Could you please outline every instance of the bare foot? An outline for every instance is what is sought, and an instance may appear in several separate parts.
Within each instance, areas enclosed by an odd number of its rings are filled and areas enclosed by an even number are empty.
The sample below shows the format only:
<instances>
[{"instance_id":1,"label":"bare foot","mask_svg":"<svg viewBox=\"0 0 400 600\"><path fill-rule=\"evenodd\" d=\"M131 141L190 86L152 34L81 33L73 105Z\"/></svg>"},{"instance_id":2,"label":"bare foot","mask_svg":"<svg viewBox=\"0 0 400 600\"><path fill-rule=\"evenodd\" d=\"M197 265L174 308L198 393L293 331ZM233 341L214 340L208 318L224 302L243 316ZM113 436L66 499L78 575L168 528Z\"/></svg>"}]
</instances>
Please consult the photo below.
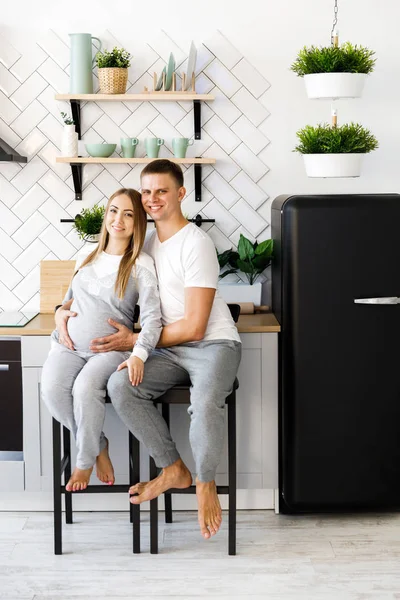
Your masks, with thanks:
<instances>
[{"instance_id":1,"label":"bare foot","mask_svg":"<svg viewBox=\"0 0 400 600\"><path fill-rule=\"evenodd\" d=\"M207 482L201 482L196 477L196 493L198 504L198 517L201 533L206 540L217 533L222 522L222 511L216 488L215 481Z\"/></svg>"},{"instance_id":2,"label":"bare foot","mask_svg":"<svg viewBox=\"0 0 400 600\"><path fill-rule=\"evenodd\" d=\"M141 482L132 486L129 490L129 494L136 494L129 499L132 504L137 504L154 499L169 489L173 488L177 488L181 489L189 487L192 483L191 473L181 459L178 459L175 463L163 469L158 477L148 482Z\"/></svg>"},{"instance_id":3,"label":"bare foot","mask_svg":"<svg viewBox=\"0 0 400 600\"><path fill-rule=\"evenodd\" d=\"M105 483L109 485L113 485L115 481L113 465L112 464L109 456L108 447L109 447L108 440L106 440L106 445L105 447L96 458L96 473L97 477L100 481Z\"/></svg>"},{"instance_id":4,"label":"bare foot","mask_svg":"<svg viewBox=\"0 0 400 600\"><path fill-rule=\"evenodd\" d=\"M66 486L66 491L80 491L86 489L93 469L93 467L85 470L80 469L76 467L75 468Z\"/></svg>"}]
</instances>

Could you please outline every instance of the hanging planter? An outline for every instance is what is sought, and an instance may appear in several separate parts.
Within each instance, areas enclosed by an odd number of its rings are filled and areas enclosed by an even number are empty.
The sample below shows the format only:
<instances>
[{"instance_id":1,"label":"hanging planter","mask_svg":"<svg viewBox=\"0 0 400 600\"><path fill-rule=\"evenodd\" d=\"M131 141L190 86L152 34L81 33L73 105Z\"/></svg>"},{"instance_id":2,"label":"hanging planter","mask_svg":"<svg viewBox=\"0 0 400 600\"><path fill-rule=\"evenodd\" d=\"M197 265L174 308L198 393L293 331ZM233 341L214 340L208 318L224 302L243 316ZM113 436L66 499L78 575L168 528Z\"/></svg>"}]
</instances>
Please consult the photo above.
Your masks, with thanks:
<instances>
[{"instance_id":1,"label":"hanging planter","mask_svg":"<svg viewBox=\"0 0 400 600\"><path fill-rule=\"evenodd\" d=\"M361 97L367 76L367 74L361 73L318 73L305 75L304 79L307 95L309 99L322 99L353 98Z\"/></svg>"},{"instance_id":2,"label":"hanging planter","mask_svg":"<svg viewBox=\"0 0 400 600\"><path fill-rule=\"evenodd\" d=\"M291 70L304 79L308 98L312 99L327 98L359 98L362 94L367 75L372 72L375 64L374 52L361 46L353 46L349 41L341 46L334 46L317 48L313 46L309 48L305 47L300 51L296 60L291 66Z\"/></svg>"},{"instance_id":3,"label":"hanging planter","mask_svg":"<svg viewBox=\"0 0 400 600\"><path fill-rule=\"evenodd\" d=\"M303 155L306 171L308 177L323 177L327 178L346 177L360 177L362 162L364 155L378 148L378 141L369 130L365 129L359 124L350 123L337 127L336 125L332 127L327 124L322 124L315 127L307 126L296 133L300 142L294 151L298 152Z\"/></svg>"}]
</instances>

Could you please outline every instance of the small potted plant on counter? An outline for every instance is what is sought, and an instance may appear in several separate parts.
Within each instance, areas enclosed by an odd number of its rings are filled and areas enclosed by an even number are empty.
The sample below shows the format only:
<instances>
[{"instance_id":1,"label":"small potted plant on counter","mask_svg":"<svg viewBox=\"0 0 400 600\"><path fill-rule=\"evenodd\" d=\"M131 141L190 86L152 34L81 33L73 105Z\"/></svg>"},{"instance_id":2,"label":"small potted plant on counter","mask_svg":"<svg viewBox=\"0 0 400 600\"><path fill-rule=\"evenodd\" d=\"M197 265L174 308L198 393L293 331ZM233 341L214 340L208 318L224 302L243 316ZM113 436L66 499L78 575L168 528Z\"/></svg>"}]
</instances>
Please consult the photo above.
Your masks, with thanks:
<instances>
[{"instance_id":1,"label":"small potted plant on counter","mask_svg":"<svg viewBox=\"0 0 400 600\"><path fill-rule=\"evenodd\" d=\"M299 143L293 150L303 155L306 171L308 177L359 177L361 170L362 160L365 154L378 149L378 141L370 131L355 123L351 123L333 127L328 124L321 124L315 126L308 125L297 132Z\"/></svg>"},{"instance_id":2,"label":"small potted plant on counter","mask_svg":"<svg viewBox=\"0 0 400 600\"><path fill-rule=\"evenodd\" d=\"M221 295L227 302L251 302L257 306L261 304L261 298L262 286L261 282L257 282L258 278L271 263L273 248L273 240L269 239L259 243L255 242L253 243L241 234L238 245L237 251L229 250L217 255L221 269L227 268L219 275L222 280L226 275L240 272L244 274L249 283L221 283L218 288Z\"/></svg>"},{"instance_id":3,"label":"small potted plant on counter","mask_svg":"<svg viewBox=\"0 0 400 600\"><path fill-rule=\"evenodd\" d=\"M353 98L361 96L367 75L373 71L376 61L373 57L375 52L363 46L352 45L349 41L339 46L334 45L327 47L305 47L299 52L296 60L291 66L291 70L304 79L308 98Z\"/></svg>"},{"instance_id":4,"label":"small potted plant on counter","mask_svg":"<svg viewBox=\"0 0 400 600\"><path fill-rule=\"evenodd\" d=\"M100 89L100 93L107 94L124 94L126 90L128 75L128 69L130 65L131 54L123 48L114 47L110 53L106 50L97 52L96 61L98 68L99 83Z\"/></svg>"},{"instance_id":5,"label":"small potted plant on counter","mask_svg":"<svg viewBox=\"0 0 400 600\"><path fill-rule=\"evenodd\" d=\"M85 208L75 217L75 221L73 226L82 240L93 243L98 242L101 228L105 212L105 207L96 204L91 208Z\"/></svg>"}]
</instances>

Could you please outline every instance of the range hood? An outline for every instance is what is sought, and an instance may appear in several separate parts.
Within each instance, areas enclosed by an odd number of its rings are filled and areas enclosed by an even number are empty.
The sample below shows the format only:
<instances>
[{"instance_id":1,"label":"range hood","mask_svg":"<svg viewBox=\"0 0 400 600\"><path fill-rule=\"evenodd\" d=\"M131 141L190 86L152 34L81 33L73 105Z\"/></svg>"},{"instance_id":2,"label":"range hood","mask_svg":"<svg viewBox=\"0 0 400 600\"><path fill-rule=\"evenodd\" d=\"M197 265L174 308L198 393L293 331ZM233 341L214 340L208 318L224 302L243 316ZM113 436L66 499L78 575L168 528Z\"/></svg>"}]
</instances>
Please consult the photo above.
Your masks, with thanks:
<instances>
[{"instance_id":1,"label":"range hood","mask_svg":"<svg viewBox=\"0 0 400 600\"><path fill-rule=\"evenodd\" d=\"M27 156L22 156L17 152L10 147L4 140L0 138L0 162L10 162L10 161L14 162L25 163L27 162Z\"/></svg>"}]
</instances>

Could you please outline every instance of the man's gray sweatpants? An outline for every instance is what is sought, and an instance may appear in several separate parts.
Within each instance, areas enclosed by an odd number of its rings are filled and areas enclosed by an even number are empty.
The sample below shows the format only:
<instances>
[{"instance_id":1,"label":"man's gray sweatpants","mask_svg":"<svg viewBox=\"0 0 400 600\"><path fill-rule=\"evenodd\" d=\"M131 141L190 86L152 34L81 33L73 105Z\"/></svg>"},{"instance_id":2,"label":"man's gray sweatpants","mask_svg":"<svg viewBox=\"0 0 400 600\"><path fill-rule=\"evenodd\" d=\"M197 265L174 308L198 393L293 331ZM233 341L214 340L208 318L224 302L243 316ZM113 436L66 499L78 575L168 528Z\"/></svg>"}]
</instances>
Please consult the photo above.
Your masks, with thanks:
<instances>
[{"instance_id":1,"label":"man's gray sweatpants","mask_svg":"<svg viewBox=\"0 0 400 600\"><path fill-rule=\"evenodd\" d=\"M52 339L52 347L43 368L41 383L41 389L42 397L52 416L73 433L76 442L77 452L76 466L80 469L87 469L93 466L97 457L106 444L106 439L102 431L105 417L105 399L108 379L121 363L129 357L130 352L85 353L71 350Z\"/></svg>"},{"instance_id":2,"label":"man's gray sweatpants","mask_svg":"<svg viewBox=\"0 0 400 600\"><path fill-rule=\"evenodd\" d=\"M190 441L196 466L196 473L201 482L214 481L223 446L224 430L225 400L232 390L241 357L241 343L229 340L214 340L187 344L155 350L145 362L143 382L137 386L132 386L129 381L127 369L113 373L108 384L108 393L115 408L120 417L138 440L142 441L160 469L169 466L180 457L166 424L153 402L167 390L176 385L191 384L191 404L187 412L191 415L190 434Z\"/></svg>"}]
</instances>

